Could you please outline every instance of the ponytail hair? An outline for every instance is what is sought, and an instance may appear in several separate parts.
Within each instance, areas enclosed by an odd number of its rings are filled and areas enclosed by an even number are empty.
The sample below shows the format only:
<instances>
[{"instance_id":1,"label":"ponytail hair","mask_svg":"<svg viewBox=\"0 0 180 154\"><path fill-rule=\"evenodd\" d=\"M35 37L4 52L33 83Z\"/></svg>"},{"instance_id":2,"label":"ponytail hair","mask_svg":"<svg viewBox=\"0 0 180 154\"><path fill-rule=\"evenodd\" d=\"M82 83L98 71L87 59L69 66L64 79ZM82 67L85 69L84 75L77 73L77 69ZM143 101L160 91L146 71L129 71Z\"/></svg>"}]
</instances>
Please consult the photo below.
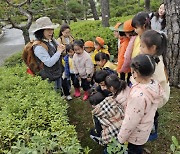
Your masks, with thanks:
<instances>
[{"instance_id":1,"label":"ponytail hair","mask_svg":"<svg viewBox=\"0 0 180 154\"><path fill-rule=\"evenodd\" d=\"M149 49L150 48L154 45L156 46L156 54L154 55L158 56L162 55L163 59L163 61L166 68L167 66L166 58L167 48L167 39L165 35L165 34L157 32L158 31L152 30L148 30L146 31L142 34L141 39L146 45Z\"/></svg>"},{"instance_id":2,"label":"ponytail hair","mask_svg":"<svg viewBox=\"0 0 180 154\"><path fill-rule=\"evenodd\" d=\"M117 75L113 74L112 74L108 76L107 76L105 80L105 84L108 89L111 87L113 87L115 90L116 91L113 97L114 98L116 98L118 94L122 91L126 89L127 85L127 83L125 81L121 80L120 79Z\"/></svg>"},{"instance_id":3,"label":"ponytail hair","mask_svg":"<svg viewBox=\"0 0 180 154\"><path fill-rule=\"evenodd\" d=\"M144 26L146 30L149 29L151 29L151 23L150 18L148 13L144 12L140 12L138 13L134 16L132 20L132 25L131 23L132 27L137 28L138 26L143 27Z\"/></svg>"},{"instance_id":4,"label":"ponytail hair","mask_svg":"<svg viewBox=\"0 0 180 154\"><path fill-rule=\"evenodd\" d=\"M131 65L131 69L132 68L142 76L146 77L149 76L150 76L155 72L156 64L157 63L160 61L158 57L157 56L153 56L148 54L141 54L132 59Z\"/></svg>"}]
</instances>

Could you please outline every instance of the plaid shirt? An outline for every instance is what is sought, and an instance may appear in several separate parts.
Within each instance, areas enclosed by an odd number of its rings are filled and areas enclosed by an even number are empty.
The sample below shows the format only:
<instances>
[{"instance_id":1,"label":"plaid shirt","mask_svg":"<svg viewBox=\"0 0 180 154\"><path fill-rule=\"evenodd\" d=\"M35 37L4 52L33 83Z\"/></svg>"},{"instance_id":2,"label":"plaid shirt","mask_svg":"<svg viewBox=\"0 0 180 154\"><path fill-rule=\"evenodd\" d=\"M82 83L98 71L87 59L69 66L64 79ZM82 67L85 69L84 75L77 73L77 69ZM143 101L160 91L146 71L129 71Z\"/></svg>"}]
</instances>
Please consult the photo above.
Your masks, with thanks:
<instances>
[{"instance_id":1,"label":"plaid shirt","mask_svg":"<svg viewBox=\"0 0 180 154\"><path fill-rule=\"evenodd\" d=\"M101 124L102 128L101 137L99 141L100 144L108 144L111 140L112 138L116 138L117 140L117 136L119 132L122 122L122 121L124 118L124 111L121 109L123 109L117 101L110 96L111 97L106 97L100 104L96 105L95 109L92 112L93 115L97 117Z\"/></svg>"}]
</instances>

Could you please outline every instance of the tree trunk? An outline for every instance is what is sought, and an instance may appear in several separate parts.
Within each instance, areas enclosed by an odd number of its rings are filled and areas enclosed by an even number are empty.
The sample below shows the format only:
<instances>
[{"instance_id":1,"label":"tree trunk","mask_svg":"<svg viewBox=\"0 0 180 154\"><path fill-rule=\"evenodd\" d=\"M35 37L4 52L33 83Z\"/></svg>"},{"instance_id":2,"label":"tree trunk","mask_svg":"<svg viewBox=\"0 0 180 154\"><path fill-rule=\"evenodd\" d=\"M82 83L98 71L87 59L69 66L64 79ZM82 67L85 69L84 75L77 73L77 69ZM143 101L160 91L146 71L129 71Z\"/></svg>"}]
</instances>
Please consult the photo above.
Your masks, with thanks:
<instances>
[{"instance_id":1,"label":"tree trunk","mask_svg":"<svg viewBox=\"0 0 180 154\"><path fill-rule=\"evenodd\" d=\"M180 5L179 0L164 0L165 7L166 11L166 24L167 28L168 44L168 48L167 50L169 55L168 58L168 63L167 61L169 71L170 83L173 86L180 87L180 30L179 32L180 26Z\"/></svg>"},{"instance_id":2,"label":"tree trunk","mask_svg":"<svg viewBox=\"0 0 180 154\"><path fill-rule=\"evenodd\" d=\"M140 8L140 0L138 0L138 5Z\"/></svg>"},{"instance_id":3,"label":"tree trunk","mask_svg":"<svg viewBox=\"0 0 180 154\"><path fill-rule=\"evenodd\" d=\"M101 7L102 21L102 25L105 27L109 27L109 20L110 16L109 5L109 0L101 0Z\"/></svg>"},{"instance_id":4,"label":"tree trunk","mask_svg":"<svg viewBox=\"0 0 180 154\"><path fill-rule=\"evenodd\" d=\"M99 18L96 8L94 0L89 0L90 5L92 12L94 20L99 20Z\"/></svg>"},{"instance_id":5,"label":"tree trunk","mask_svg":"<svg viewBox=\"0 0 180 154\"><path fill-rule=\"evenodd\" d=\"M150 12L150 0L145 0L145 10L148 12Z\"/></svg>"},{"instance_id":6,"label":"tree trunk","mask_svg":"<svg viewBox=\"0 0 180 154\"><path fill-rule=\"evenodd\" d=\"M25 43L26 45L30 40L30 38L28 28L23 28L25 29L20 29L23 31L23 35Z\"/></svg>"}]
</instances>

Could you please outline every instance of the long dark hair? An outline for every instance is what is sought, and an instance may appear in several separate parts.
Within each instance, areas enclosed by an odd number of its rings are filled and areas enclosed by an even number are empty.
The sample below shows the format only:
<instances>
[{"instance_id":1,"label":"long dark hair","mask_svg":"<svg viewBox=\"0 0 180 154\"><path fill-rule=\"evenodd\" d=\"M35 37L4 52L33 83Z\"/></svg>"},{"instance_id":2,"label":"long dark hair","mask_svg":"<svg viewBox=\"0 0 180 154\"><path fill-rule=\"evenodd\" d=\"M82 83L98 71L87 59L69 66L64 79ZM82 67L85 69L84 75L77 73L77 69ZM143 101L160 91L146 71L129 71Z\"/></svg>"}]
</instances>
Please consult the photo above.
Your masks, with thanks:
<instances>
[{"instance_id":1,"label":"long dark hair","mask_svg":"<svg viewBox=\"0 0 180 154\"><path fill-rule=\"evenodd\" d=\"M162 16L161 29L162 30L164 30L166 26L166 13ZM154 16L156 17L156 21L159 20L160 17L158 12L159 10L159 8L157 12L155 12ZM163 4L165 3L161 3L160 6Z\"/></svg>"},{"instance_id":2,"label":"long dark hair","mask_svg":"<svg viewBox=\"0 0 180 154\"><path fill-rule=\"evenodd\" d=\"M111 87L113 87L116 91L113 97L116 98L118 94L122 91L126 89L127 85L127 83L125 81L121 80L120 79L117 75L113 74L112 74L108 76L107 76L105 80L105 84L108 89Z\"/></svg>"},{"instance_id":3,"label":"long dark hair","mask_svg":"<svg viewBox=\"0 0 180 154\"><path fill-rule=\"evenodd\" d=\"M66 24L63 24L60 28L59 36L60 38L63 34L61 33L67 29L70 29L70 26Z\"/></svg>"},{"instance_id":4,"label":"long dark hair","mask_svg":"<svg viewBox=\"0 0 180 154\"><path fill-rule=\"evenodd\" d=\"M163 61L166 68L167 66L166 58L167 48L167 39L165 35L166 34L160 33L156 32L158 31L152 30L149 30L145 31L142 35L141 40L145 43L148 48L152 47L154 44L156 47L156 55L158 56L162 55L163 57Z\"/></svg>"}]
</instances>

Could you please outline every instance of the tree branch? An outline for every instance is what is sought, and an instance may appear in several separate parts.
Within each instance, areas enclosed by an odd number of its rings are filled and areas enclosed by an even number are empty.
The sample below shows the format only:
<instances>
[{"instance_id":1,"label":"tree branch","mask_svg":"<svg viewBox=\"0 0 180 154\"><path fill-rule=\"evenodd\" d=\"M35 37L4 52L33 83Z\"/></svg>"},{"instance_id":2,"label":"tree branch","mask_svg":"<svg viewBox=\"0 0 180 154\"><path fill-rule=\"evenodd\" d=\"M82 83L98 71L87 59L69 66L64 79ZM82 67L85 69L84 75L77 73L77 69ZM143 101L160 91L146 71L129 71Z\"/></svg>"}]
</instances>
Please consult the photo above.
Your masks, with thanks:
<instances>
[{"instance_id":1,"label":"tree branch","mask_svg":"<svg viewBox=\"0 0 180 154\"><path fill-rule=\"evenodd\" d=\"M33 0L27 0L19 4L14 4L9 1L11 0L6 0L6 1L10 6L17 7L21 7L26 4L30 4Z\"/></svg>"}]
</instances>

